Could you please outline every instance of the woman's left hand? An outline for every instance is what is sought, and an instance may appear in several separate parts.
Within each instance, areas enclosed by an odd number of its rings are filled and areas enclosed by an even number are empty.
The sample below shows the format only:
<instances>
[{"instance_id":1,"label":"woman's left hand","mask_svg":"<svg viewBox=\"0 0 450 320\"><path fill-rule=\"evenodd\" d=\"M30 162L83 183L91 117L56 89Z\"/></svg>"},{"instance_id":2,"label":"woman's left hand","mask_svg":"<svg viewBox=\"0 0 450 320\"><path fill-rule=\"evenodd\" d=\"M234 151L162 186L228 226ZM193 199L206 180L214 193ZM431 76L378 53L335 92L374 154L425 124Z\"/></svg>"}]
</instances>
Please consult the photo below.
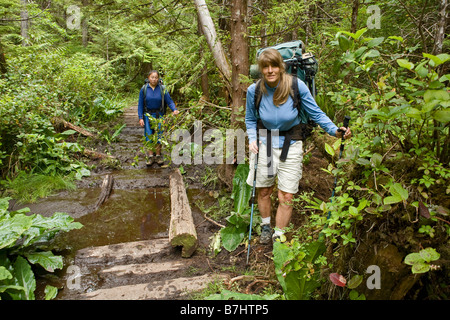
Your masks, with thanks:
<instances>
[{"instance_id":1,"label":"woman's left hand","mask_svg":"<svg viewBox=\"0 0 450 320\"><path fill-rule=\"evenodd\" d=\"M179 110L174 110L173 113L173 115L175 115L179 114Z\"/></svg>"},{"instance_id":2,"label":"woman's left hand","mask_svg":"<svg viewBox=\"0 0 450 320\"><path fill-rule=\"evenodd\" d=\"M351 138L352 134L350 128L341 127L339 131L338 129L336 132L336 137L339 138L344 138L345 140Z\"/></svg>"}]
</instances>

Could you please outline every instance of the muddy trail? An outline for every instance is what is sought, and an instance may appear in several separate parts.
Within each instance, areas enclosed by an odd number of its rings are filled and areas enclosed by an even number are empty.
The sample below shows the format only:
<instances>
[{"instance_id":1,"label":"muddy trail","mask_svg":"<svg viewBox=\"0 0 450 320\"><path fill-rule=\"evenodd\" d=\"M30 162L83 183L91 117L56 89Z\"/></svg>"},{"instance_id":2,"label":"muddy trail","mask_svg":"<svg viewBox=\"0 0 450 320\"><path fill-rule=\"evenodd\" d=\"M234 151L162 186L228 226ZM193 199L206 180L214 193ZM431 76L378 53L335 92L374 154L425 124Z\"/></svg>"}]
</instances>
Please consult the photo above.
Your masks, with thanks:
<instances>
[{"instance_id":1,"label":"muddy trail","mask_svg":"<svg viewBox=\"0 0 450 320\"><path fill-rule=\"evenodd\" d=\"M109 144L98 142L96 149L103 153L109 153L120 162L120 169L98 161L90 176L78 182L76 191L63 191L31 204L13 205L12 210L27 206L34 213L50 216L55 212L67 212L85 227L61 235L56 239L54 251L64 257L64 269L49 275L43 275L38 282L37 298L44 298L43 288L48 284L59 288L58 300L81 300L100 299L104 300L131 299L135 300L152 299L191 299L196 297L195 293L215 283L229 289L232 283L241 282L241 287L248 293L260 293L268 283L275 283L272 257L272 245L260 246L255 235L252 245L250 264L246 265L246 248L242 245L230 253L223 248L216 256L211 253L210 243L213 235L222 228L216 223L226 224L225 218L220 221L209 220L196 204L201 202L203 209L218 205L217 194L226 190L226 185L218 180L212 187L207 187L202 182L206 169L217 173L217 166L197 165L187 165L183 176L198 238L198 248L190 258L181 258L181 248L170 246L168 235L170 220L170 203L169 176L178 166L171 164L146 166L145 158L141 151L143 129L137 124L137 104L126 109L120 122L127 124L115 142ZM307 166L300 186L302 190L315 192L316 197L326 199L332 186L332 180L318 168L328 165L316 149L311 154L312 160ZM113 177L112 190L108 199L96 210L103 181L107 175ZM257 277L242 277L248 269L256 273ZM292 217L295 224L301 223L301 217ZM136 166L136 156L139 160Z\"/></svg>"}]
</instances>

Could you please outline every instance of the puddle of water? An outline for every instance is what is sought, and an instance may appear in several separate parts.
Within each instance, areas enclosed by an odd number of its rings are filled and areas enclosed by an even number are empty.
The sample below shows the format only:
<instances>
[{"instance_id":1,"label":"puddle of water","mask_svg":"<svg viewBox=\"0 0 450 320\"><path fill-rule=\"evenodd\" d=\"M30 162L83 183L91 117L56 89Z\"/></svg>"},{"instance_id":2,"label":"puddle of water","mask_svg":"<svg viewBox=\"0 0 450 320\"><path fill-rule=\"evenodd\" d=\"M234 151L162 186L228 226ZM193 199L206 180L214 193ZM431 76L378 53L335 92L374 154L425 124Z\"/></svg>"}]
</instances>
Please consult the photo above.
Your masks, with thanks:
<instances>
[{"instance_id":1,"label":"puddle of water","mask_svg":"<svg viewBox=\"0 0 450 320\"><path fill-rule=\"evenodd\" d=\"M167 235L170 221L170 194L168 188L151 188L153 189L129 190L114 190L109 199L96 211L83 216L75 220L83 224L83 228L62 234L56 239L55 244L57 248L69 250L73 254L80 249L93 246L100 246L118 243L150 239L155 237Z\"/></svg>"}]
</instances>

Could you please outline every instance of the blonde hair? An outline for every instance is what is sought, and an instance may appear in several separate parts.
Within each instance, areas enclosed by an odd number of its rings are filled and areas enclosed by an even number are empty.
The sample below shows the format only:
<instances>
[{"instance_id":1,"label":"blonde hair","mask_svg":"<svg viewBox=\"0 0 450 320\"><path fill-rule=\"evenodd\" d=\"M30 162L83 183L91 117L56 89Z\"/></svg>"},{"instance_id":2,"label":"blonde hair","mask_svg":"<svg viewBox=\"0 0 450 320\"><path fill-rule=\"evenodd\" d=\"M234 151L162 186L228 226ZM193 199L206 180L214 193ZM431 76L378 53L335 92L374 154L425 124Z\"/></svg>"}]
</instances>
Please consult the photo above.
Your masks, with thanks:
<instances>
[{"instance_id":1,"label":"blonde hair","mask_svg":"<svg viewBox=\"0 0 450 320\"><path fill-rule=\"evenodd\" d=\"M271 48L262 51L258 59L258 65L260 72L265 67L269 66L276 67L280 67L280 81L274 93L273 102L275 106L279 106L285 103L289 97L292 84L292 76L286 73L285 66L283 59L281 55L278 50ZM260 89L262 93L266 95L267 91L264 81L260 81Z\"/></svg>"}]
</instances>

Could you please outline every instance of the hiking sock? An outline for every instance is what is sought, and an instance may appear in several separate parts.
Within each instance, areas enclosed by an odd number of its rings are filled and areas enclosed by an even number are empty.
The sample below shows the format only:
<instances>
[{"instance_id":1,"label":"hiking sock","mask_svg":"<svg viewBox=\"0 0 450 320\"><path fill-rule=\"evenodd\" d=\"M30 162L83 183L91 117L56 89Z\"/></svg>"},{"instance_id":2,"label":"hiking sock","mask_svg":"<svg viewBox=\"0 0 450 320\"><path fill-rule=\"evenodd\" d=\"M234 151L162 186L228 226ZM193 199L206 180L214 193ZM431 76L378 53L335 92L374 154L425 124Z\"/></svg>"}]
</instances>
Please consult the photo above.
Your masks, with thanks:
<instances>
[{"instance_id":1,"label":"hiking sock","mask_svg":"<svg viewBox=\"0 0 450 320\"><path fill-rule=\"evenodd\" d=\"M270 216L266 218L262 218L262 220L261 225L268 224L270 225L271 218Z\"/></svg>"}]
</instances>

